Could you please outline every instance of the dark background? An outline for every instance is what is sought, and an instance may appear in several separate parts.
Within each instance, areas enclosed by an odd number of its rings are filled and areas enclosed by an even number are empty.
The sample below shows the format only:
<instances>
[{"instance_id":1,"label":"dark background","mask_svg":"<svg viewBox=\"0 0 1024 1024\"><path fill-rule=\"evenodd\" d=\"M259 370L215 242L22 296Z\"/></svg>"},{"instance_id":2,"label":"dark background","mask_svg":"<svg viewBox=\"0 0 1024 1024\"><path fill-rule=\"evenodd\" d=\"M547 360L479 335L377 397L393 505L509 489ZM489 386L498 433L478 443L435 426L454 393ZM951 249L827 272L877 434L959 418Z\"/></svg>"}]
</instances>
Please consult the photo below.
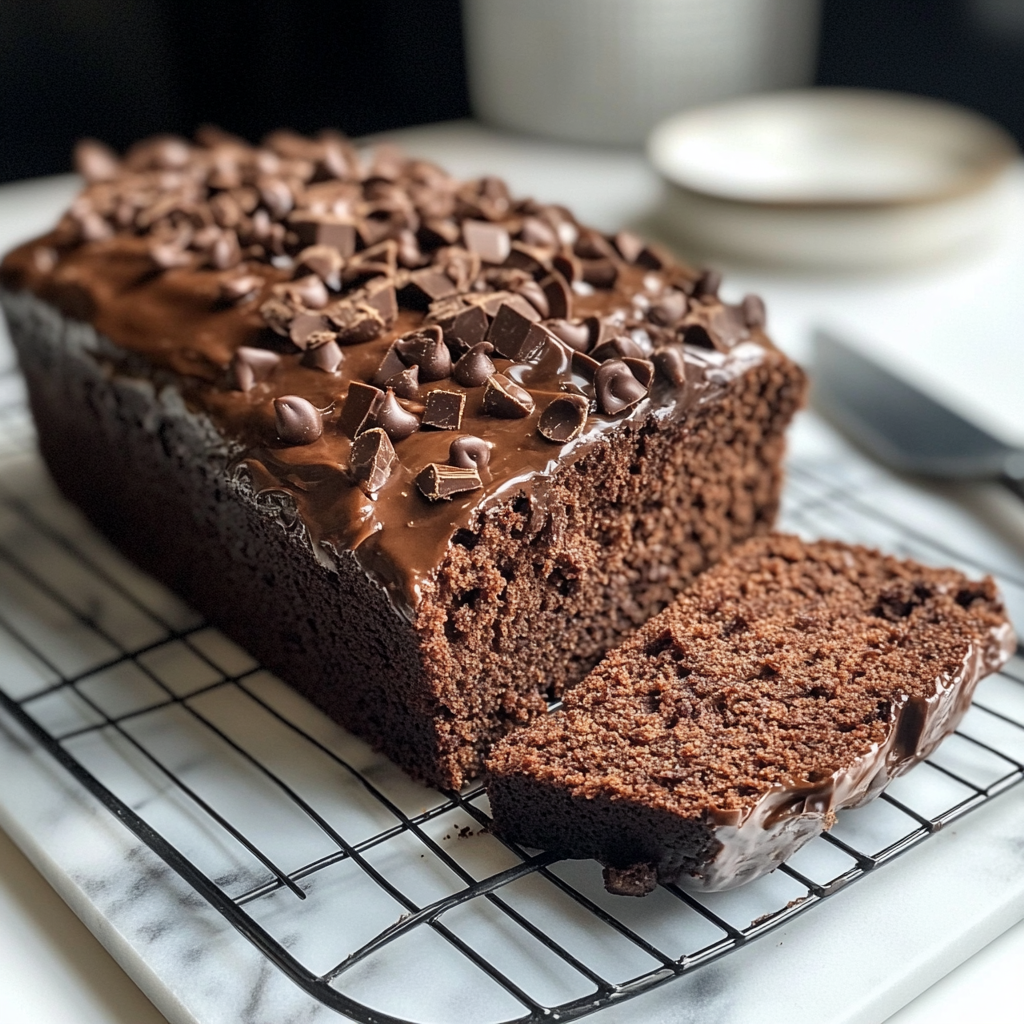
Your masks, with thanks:
<instances>
[{"instance_id":1,"label":"dark background","mask_svg":"<svg viewBox=\"0 0 1024 1024\"><path fill-rule=\"evenodd\" d=\"M191 132L199 123L212 122L253 139L283 124L307 131L335 125L351 135L468 115L458 0L367 0L329 3L305 0L0 0L0 181L65 171L74 139L92 134L121 149L142 135L158 131ZM1002 123L1024 144L1024 0L824 0L818 81L822 84L883 87L943 97L978 108Z\"/></svg>"}]
</instances>

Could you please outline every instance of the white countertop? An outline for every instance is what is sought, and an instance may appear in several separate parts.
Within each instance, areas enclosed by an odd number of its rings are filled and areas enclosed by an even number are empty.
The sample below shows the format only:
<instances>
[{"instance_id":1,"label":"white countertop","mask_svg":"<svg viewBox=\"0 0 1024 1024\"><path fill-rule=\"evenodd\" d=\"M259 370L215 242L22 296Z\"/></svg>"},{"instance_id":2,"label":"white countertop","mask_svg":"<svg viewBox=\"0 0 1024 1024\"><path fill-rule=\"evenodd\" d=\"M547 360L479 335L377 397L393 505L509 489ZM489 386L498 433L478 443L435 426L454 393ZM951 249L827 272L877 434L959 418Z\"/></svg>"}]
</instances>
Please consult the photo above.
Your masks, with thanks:
<instances>
[{"instance_id":1,"label":"white countertop","mask_svg":"<svg viewBox=\"0 0 1024 1024\"><path fill-rule=\"evenodd\" d=\"M965 408L984 408L989 423L1006 435L1024 437L1024 404L1016 401L1024 366L1017 332L1024 311L1024 181L1022 177L1020 209L1008 220L1007 235L987 252L965 255L962 261L879 280L813 280L741 271L729 279L743 289L756 288L766 294L776 337L797 355L805 348L809 325L826 320L853 328L875 348L901 339L894 361L922 375ZM150 1024L164 1020L5 835L0 832L0 1020L5 1024ZM586 150L492 135L469 124L412 129L402 134L409 148L437 158L459 173L489 170L504 173L518 192L533 192L539 198L571 202L583 218L605 226L648 222L658 199L658 182L637 155L622 151ZM1024 923L1015 926L890 1019L895 1024L956 1024L981 1019L991 1024L1018 1024L1024 1017ZM0 249L44 226L52 214L54 193L71 191L72 182L12 185L0 189ZM974 299L991 289L991 301L979 305ZM1013 531L1024 536L1019 522Z\"/></svg>"}]
</instances>

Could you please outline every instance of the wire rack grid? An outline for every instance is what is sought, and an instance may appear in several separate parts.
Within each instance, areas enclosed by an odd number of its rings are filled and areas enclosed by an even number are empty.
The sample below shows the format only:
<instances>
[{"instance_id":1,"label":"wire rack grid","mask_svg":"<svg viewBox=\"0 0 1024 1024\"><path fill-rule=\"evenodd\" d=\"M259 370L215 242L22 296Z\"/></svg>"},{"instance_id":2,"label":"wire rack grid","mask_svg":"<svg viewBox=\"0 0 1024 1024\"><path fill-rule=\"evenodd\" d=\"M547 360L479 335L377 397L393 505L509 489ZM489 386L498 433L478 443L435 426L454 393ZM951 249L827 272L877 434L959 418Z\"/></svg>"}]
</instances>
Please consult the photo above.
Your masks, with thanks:
<instances>
[{"instance_id":1,"label":"wire rack grid","mask_svg":"<svg viewBox=\"0 0 1024 1024\"><path fill-rule=\"evenodd\" d=\"M417 785L305 703L158 585L120 558L55 495L38 460L20 386L12 368L0 373L0 708L298 986L331 1009L366 1024L457 1020L534 1022L575 1020L698 969L814 907L1024 779L1024 663L1015 658L1002 674L985 682L963 725L924 766L896 782L873 805L840 815L839 823L767 877L734 892L698 895L667 885L640 901L605 894L598 866L520 848L489 834L486 794L479 785L443 794ZM798 531L871 543L928 561L954 562L975 573L992 568L905 527L906 520L858 498L857 482L834 467L798 463L791 467L784 524ZM407 966L410 956L434 979L432 1005L410 999ZM1024 611L1024 579L997 572L1010 605Z\"/></svg>"}]
</instances>

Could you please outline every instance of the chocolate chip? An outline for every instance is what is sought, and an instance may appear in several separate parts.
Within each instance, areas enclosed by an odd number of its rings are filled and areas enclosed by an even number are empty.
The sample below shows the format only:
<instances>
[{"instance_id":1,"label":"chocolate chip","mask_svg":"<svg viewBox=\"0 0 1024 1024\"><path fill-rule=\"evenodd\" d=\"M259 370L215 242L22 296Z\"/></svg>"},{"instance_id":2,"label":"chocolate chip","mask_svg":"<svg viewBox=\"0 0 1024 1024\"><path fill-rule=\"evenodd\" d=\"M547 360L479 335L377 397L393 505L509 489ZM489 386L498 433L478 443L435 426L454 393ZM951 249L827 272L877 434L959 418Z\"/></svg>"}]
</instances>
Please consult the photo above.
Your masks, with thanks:
<instances>
[{"instance_id":1,"label":"chocolate chip","mask_svg":"<svg viewBox=\"0 0 1024 1024\"><path fill-rule=\"evenodd\" d=\"M413 366L405 369L389 378L386 382L386 386L391 388L398 397L409 400L417 398L419 393L419 375L420 371L418 366Z\"/></svg>"},{"instance_id":2,"label":"chocolate chip","mask_svg":"<svg viewBox=\"0 0 1024 1024\"><path fill-rule=\"evenodd\" d=\"M395 442L402 440L419 430L420 422L415 415L405 410L399 402L393 390L388 388L383 399L368 416L366 421L366 428L379 427L386 431L391 440Z\"/></svg>"},{"instance_id":3,"label":"chocolate chip","mask_svg":"<svg viewBox=\"0 0 1024 1024\"><path fill-rule=\"evenodd\" d=\"M669 327L675 325L685 315L687 308L687 298L682 292L675 290L670 290L655 301L651 306L648 312L648 319L656 325Z\"/></svg>"},{"instance_id":4,"label":"chocolate chip","mask_svg":"<svg viewBox=\"0 0 1024 1024\"><path fill-rule=\"evenodd\" d=\"M431 392L426 396L425 409L422 420L422 426L443 430L460 430L467 396L463 393L438 389Z\"/></svg>"},{"instance_id":5,"label":"chocolate chip","mask_svg":"<svg viewBox=\"0 0 1024 1024\"><path fill-rule=\"evenodd\" d=\"M586 352L590 346L590 329L586 323L574 323L565 319L552 319L546 321L544 325L554 336L576 352Z\"/></svg>"},{"instance_id":6,"label":"chocolate chip","mask_svg":"<svg viewBox=\"0 0 1024 1024\"><path fill-rule=\"evenodd\" d=\"M288 286L288 293L308 309L321 309L327 305L330 300L330 296L325 285L316 275L310 274L291 282Z\"/></svg>"},{"instance_id":7,"label":"chocolate chip","mask_svg":"<svg viewBox=\"0 0 1024 1024\"><path fill-rule=\"evenodd\" d=\"M527 279L515 288L516 292L526 298L537 311L542 319L550 315L549 303L543 290L537 282L531 279Z\"/></svg>"},{"instance_id":8,"label":"chocolate chip","mask_svg":"<svg viewBox=\"0 0 1024 1024\"><path fill-rule=\"evenodd\" d=\"M755 294L747 294L739 304L746 327L753 329L763 329L766 324L766 310L765 305L761 297Z\"/></svg>"},{"instance_id":9,"label":"chocolate chip","mask_svg":"<svg viewBox=\"0 0 1024 1024\"><path fill-rule=\"evenodd\" d=\"M624 357L623 361L630 369L636 379L645 389L649 390L654 376L654 366L653 362L645 358Z\"/></svg>"},{"instance_id":10,"label":"chocolate chip","mask_svg":"<svg viewBox=\"0 0 1024 1024\"><path fill-rule=\"evenodd\" d=\"M717 296L722 279L721 273L712 269L705 269L694 284L693 295L698 298L711 297Z\"/></svg>"},{"instance_id":11,"label":"chocolate chip","mask_svg":"<svg viewBox=\"0 0 1024 1024\"><path fill-rule=\"evenodd\" d=\"M74 168L89 184L114 179L119 173L120 163L114 151L99 141L92 139L84 139L75 144L73 156Z\"/></svg>"},{"instance_id":12,"label":"chocolate chip","mask_svg":"<svg viewBox=\"0 0 1024 1024\"><path fill-rule=\"evenodd\" d=\"M509 254L511 246L508 231L500 225L478 220L468 219L462 223L462 234L464 243L467 249L478 254L485 263L502 264Z\"/></svg>"},{"instance_id":13,"label":"chocolate chip","mask_svg":"<svg viewBox=\"0 0 1024 1024\"><path fill-rule=\"evenodd\" d=\"M522 223L520 231L520 237L526 244L543 248L555 248L558 244L558 239L553 229L542 220L536 217L525 217Z\"/></svg>"},{"instance_id":14,"label":"chocolate chip","mask_svg":"<svg viewBox=\"0 0 1024 1024\"><path fill-rule=\"evenodd\" d=\"M226 304L237 304L252 298L262 289L263 279L254 275L245 275L222 280L219 286L219 299Z\"/></svg>"},{"instance_id":15,"label":"chocolate chip","mask_svg":"<svg viewBox=\"0 0 1024 1024\"><path fill-rule=\"evenodd\" d=\"M393 344L395 349L405 364L418 366L420 370L420 379L425 382L447 379L452 373L452 362L450 353L443 340L440 328L435 326L429 326L399 339Z\"/></svg>"},{"instance_id":16,"label":"chocolate chip","mask_svg":"<svg viewBox=\"0 0 1024 1024\"><path fill-rule=\"evenodd\" d=\"M388 349L372 378L372 383L378 387L382 387L407 368L406 364L402 359L392 344Z\"/></svg>"},{"instance_id":17,"label":"chocolate chip","mask_svg":"<svg viewBox=\"0 0 1024 1024\"><path fill-rule=\"evenodd\" d=\"M341 289L341 273L344 262L343 258L336 248L323 245L313 245L300 252L296 258L297 267L304 269L316 275L330 290L337 291Z\"/></svg>"},{"instance_id":18,"label":"chocolate chip","mask_svg":"<svg viewBox=\"0 0 1024 1024\"><path fill-rule=\"evenodd\" d=\"M686 382L686 363L681 349L675 346L671 346L656 351L652 356L652 362L659 373L675 387L683 387Z\"/></svg>"},{"instance_id":19,"label":"chocolate chip","mask_svg":"<svg viewBox=\"0 0 1024 1024\"><path fill-rule=\"evenodd\" d=\"M539 282L548 303L548 316L555 318L569 318L572 314L572 292L564 277L559 272L553 272Z\"/></svg>"},{"instance_id":20,"label":"chocolate chip","mask_svg":"<svg viewBox=\"0 0 1024 1024\"><path fill-rule=\"evenodd\" d=\"M307 400L298 396L290 395L274 399L275 420L278 436L286 445L305 445L315 442L322 434L322 420L320 412Z\"/></svg>"},{"instance_id":21,"label":"chocolate chip","mask_svg":"<svg viewBox=\"0 0 1024 1024\"><path fill-rule=\"evenodd\" d=\"M645 247L644 242L637 236L631 232L623 230L614 235L614 244L619 253L626 262L632 264L636 263Z\"/></svg>"},{"instance_id":22,"label":"chocolate chip","mask_svg":"<svg viewBox=\"0 0 1024 1024\"><path fill-rule=\"evenodd\" d=\"M453 317L447 318L442 325L446 341L462 349L468 349L484 341L489 325L489 320L484 310L478 306L471 306L458 313Z\"/></svg>"},{"instance_id":23,"label":"chocolate chip","mask_svg":"<svg viewBox=\"0 0 1024 1024\"><path fill-rule=\"evenodd\" d=\"M489 465L492 445L480 438L472 435L464 435L453 440L449 449L449 461L452 465L464 468L484 469Z\"/></svg>"},{"instance_id":24,"label":"chocolate chip","mask_svg":"<svg viewBox=\"0 0 1024 1024\"><path fill-rule=\"evenodd\" d=\"M541 415L538 427L539 433L548 440L556 443L563 444L576 438L581 433L586 421L589 410L589 403L584 397L577 395L563 395L552 400Z\"/></svg>"},{"instance_id":25,"label":"chocolate chip","mask_svg":"<svg viewBox=\"0 0 1024 1024\"><path fill-rule=\"evenodd\" d=\"M367 493L373 494L384 486L398 460L391 440L382 428L373 428L363 432L355 440L350 451L350 470L354 479L359 482Z\"/></svg>"},{"instance_id":26,"label":"chocolate chip","mask_svg":"<svg viewBox=\"0 0 1024 1024\"><path fill-rule=\"evenodd\" d=\"M242 346L235 351L230 366L231 373L236 389L247 392L253 388L256 383L266 380L280 361L280 356L273 352L264 349Z\"/></svg>"},{"instance_id":27,"label":"chocolate chip","mask_svg":"<svg viewBox=\"0 0 1024 1024\"><path fill-rule=\"evenodd\" d=\"M627 364L620 360L610 360L601 364L595 372L594 381L599 406L602 412L608 415L615 415L627 409L646 397L648 391L636 378Z\"/></svg>"},{"instance_id":28,"label":"chocolate chip","mask_svg":"<svg viewBox=\"0 0 1024 1024\"><path fill-rule=\"evenodd\" d=\"M486 382L482 405L482 412L503 419L515 419L527 417L533 410L535 402L529 392L502 374L494 373Z\"/></svg>"},{"instance_id":29,"label":"chocolate chip","mask_svg":"<svg viewBox=\"0 0 1024 1024\"><path fill-rule=\"evenodd\" d=\"M180 246L172 243L155 243L148 246L148 255L156 267L163 270L187 266L193 262L193 257Z\"/></svg>"},{"instance_id":30,"label":"chocolate chip","mask_svg":"<svg viewBox=\"0 0 1024 1024\"><path fill-rule=\"evenodd\" d=\"M342 348L332 339L323 344L318 345L305 351L300 361L303 366L329 373L337 372L343 360Z\"/></svg>"},{"instance_id":31,"label":"chocolate chip","mask_svg":"<svg viewBox=\"0 0 1024 1024\"><path fill-rule=\"evenodd\" d=\"M351 381L338 421L340 430L350 438L355 438L363 426L383 401L384 393L378 388L359 381Z\"/></svg>"},{"instance_id":32,"label":"chocolate chip","mask_svg":"<svg viewBox=\"0 0 1024 1024\"><path fill-rule=\"evenodd\" d=\"M493 351L493 346L488 342L481 342L475 345L458 360L453 367L452 376L461 385L472 388L483 386L489 377L497 371L493 361L488 357L488 353Z\"/></svg>"},{"instance_id":33,"label":"chocolate chip","mask_svg":"<svg viewBox=\"0 0 1024 1024\"><path fill-rule=\"evenodd\" d=\"M611 359L620 359L627 356L634 358L644 358L645 352L631 337L624 335L617 335L597 346L590 354L595 360L601 362Z\"/></svg>"},{"instance_id":34,"label":"chocolate chip","mask_svg":"<svg viewBox=\"0 0 1024 1024\"><path fill-rule=\"evenodd\" d=\"M303 350L310 347L314 335L327 331L327 323L322 315L314 313L299 313L291 321L289 328L289 338L296 346ZM315 347L315 340L312 346Z\"/></svg>"},{"instance_id":35,"label":"chocolate chip","mask_svg":"<svg viewBox=\"0 0 1024 1024\"><path fill-rule=\"evenodd\" d=\"M514 361L524 361L540 349L548 335L544 329L524 315L508 301L500 306L487 334L487 341L491 343L498 354Z\"/></svg>"},{"instance_id":36,"label":"chocolate chip","mask_svg":"<svg viewBox=\"0 0 1024 1024\"><path fill-rule=\"evenodd\" d=\"M477 469L436 463L430 463L417 475L416 484L421 493L431 501L449 500L456 495L479 489L482 485Z\"/></svg>"}]
</instances>

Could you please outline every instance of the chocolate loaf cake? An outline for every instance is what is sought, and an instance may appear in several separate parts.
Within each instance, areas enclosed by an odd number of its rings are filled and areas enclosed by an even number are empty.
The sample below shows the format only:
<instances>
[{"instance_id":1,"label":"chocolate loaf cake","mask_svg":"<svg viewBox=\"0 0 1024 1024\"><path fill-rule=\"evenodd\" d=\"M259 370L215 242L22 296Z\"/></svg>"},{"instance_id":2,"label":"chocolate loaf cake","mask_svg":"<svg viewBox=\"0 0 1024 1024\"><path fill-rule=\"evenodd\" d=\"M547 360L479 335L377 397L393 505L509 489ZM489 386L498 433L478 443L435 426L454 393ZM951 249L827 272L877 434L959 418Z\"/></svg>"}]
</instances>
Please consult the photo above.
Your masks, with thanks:
<instances>
[{"instance_id":1,"label":"chocolate loaf cake","mask_svg":"<svg viewBox=\"0 0 1024 1024\"><path fill-rule=\"evenodd\" d=\"M971 581L955 570L933 569L837 542L806 543L792 536L772 535L747 541L602 662L594 672L566 696L563 709L502 740L489 761L489 792L496 830L515 842L603 862L609 891L643 896L660 881L713 891L735 887L771 870L833 822L837 810L866 803L896 777L929 755L964 715L978 680L1002 666L1016 645L993 580Z\"/></svg>"},{"instance_id":2,"label":"chocolate loaf cake","mask_svg":"<svg viewBox=\"0 0 1024 1024\"><path fill-rule=\"evenodd\" d=\"M7 255L1 269L2 301L28 384L42 451L60 488L129 556L168 584L293 686L414 775L454 788L478 773L492 743L515 725L524 724L738 541L769 529L777 509L785 427L804 396L804 375L767 340L761 300L721 301L716 273L691 270L625 232L610 237L582 226L562 207L514 198L496 177L463 182L387 146L363 153L334 133L311 139L280 131L258 147L209 129L193 144L174 138L149 139L120 158L97 143L82 144L76 158L88 185L53 231Z\"/></svg>"}]
</instances>

